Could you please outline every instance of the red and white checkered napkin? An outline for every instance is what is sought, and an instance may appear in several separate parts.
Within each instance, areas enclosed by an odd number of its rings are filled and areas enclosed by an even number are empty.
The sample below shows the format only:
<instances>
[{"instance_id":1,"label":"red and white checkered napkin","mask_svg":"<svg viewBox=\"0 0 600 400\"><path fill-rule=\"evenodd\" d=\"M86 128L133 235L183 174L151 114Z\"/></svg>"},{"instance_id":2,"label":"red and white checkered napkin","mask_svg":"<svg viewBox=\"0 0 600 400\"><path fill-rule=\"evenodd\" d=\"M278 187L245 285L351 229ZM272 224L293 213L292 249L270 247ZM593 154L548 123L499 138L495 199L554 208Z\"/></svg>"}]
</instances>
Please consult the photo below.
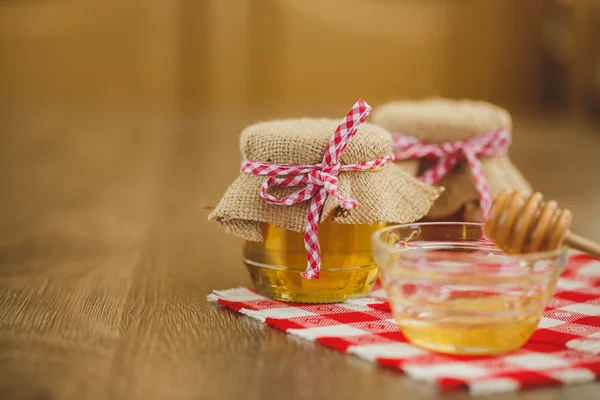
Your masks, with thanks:
<instances>
[{"instance_id":1,"label":"red and white checkered napkin","mask_svg":"<svg viewBox=\"0 0 600 400\"><path fill-rule=\"evenodd\" d=\"M505 355L493 357L454 356L435 353L414 346L405 339L392 315L383 289L376 289L367 297L338 304L303 304L283 303L268 299L247 288L239 288L214 292L209 296L209 300L264 322L273 327L310 341L314 341L347 354L353 354L387 367L402 371L413 378L436 383L442 390L452 390L465 387L473 394L511 391L542 385L556 385L588 382L600 378L600 286L600 261L583 254L571 253L567 268L559 281L557 291L532 338L521 349Z\"/></svg>"}]
</instances>

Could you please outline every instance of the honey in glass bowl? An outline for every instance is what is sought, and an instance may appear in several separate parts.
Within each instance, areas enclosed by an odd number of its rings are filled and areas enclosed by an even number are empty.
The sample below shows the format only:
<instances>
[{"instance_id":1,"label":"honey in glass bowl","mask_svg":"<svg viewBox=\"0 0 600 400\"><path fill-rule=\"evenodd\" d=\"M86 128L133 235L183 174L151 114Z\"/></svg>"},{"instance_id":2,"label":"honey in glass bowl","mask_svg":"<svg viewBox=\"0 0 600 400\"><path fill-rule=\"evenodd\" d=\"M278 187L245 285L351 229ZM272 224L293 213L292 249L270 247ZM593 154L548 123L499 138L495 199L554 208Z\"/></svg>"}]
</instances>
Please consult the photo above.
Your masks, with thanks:
<instances>
[{"instance_id":1,"label":"honey in glass bowl","mask_svg":"<svg viewBox=\"0 0 600 400\"><path fill-rule=\"evenodd\" d=\"M265 240L260 242L243 240L243 257L257 291L262 294L280 301L311 303L324 303L339 302L368 294L376 281L378 269L373 260L370 244L370 239L373 233L384 226L383 224L365 225L340 224L327 221L320 225L319 234L322 260L320 278L313 280L303 279L300 274L306 269L306 253L303 241L303 233L283 229L271 224L260 224Z\"/></svg>"},{"instance_id":2,"label":"honey in glass bowl","mask_svg":"<svg viewBox=\"0 0 600 400\"><path fill-rule=\"evenodd\" d=\"M388 295L392 311L404 334L413 344L442 353L486 355L505 353L520 347L531 337L555 288L558 277L566 265L566 249L546 253L536 253L523 256L508 256L483 237L483 225L478 223L441 222L404 225L386 228L373 235L374 258L380 267L383 285Z\"/></svg>"}]
</instances>

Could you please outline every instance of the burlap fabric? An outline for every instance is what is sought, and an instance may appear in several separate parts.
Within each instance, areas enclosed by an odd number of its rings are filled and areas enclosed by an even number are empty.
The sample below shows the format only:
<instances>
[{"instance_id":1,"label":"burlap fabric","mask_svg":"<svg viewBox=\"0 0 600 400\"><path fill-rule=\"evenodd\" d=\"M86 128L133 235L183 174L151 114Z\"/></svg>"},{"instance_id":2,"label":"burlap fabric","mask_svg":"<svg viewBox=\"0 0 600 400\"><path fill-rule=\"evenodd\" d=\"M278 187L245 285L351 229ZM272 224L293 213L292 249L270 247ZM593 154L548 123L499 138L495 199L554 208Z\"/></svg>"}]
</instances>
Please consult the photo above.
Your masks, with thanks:
<instances>
[{"instance_id":1,"label":"burlap fabric","mask_svg":"<svg viewBox=\"0 0 600 400\"><path fill-rule=\"evenodd\" d=\"M327 197L320 219L321 223L328 219L335 223L352 224L395 223L413 222L425 216L442 190L423 184L403 171L399 166L391 162L379 169L371 171L351 171L339 173L339 191L342 195L357 198L359 207L344 213L336 213L337 203L331 196ZM245 160L291 164L316 164L322 162L325 149L340 121L325 119L309 119L305 118L264 122L249 126L242 133L240 140L241 153ZM267 204L259 197L261 185L268 177L241 173L229 188L208 218L219 222L225 229L247 240L258 241L264 240L259 223L270 223L286 229L300 232L304 231L308 201L289 206ZM392 138L386 129L364 122L341 156L341 164L353 164L380 158L392 152ZM290 193L299 188L274 188L269 192L279 197Z\"/></svg>"},{"instance_id":2,"label":"burlap fabric","mask_svg":"<svg viewBox=\"0 0 600 400\"><path fill-rule=\"evenodd\" d=\"M375 109L372 118L373 123L383 127L393 134L401 134L415 137L424 142L437 144L464 140L498 128L512 129L512 120L510 114L502 108L484 101L456 100L435 98L413 101L401 101L388 103ZM425 219L430 220L454 220L481 221L479 198L470 168L466 162L460 163L437 184L447 189L437 200ZM531 186L513 164L507 155L492 157L485 157L481 159L486 176L490 184L492 199L496 196L501 188L531 190ZM433 164L422 159L419 165L419 174Z\"/></svg>"}]
</instances>

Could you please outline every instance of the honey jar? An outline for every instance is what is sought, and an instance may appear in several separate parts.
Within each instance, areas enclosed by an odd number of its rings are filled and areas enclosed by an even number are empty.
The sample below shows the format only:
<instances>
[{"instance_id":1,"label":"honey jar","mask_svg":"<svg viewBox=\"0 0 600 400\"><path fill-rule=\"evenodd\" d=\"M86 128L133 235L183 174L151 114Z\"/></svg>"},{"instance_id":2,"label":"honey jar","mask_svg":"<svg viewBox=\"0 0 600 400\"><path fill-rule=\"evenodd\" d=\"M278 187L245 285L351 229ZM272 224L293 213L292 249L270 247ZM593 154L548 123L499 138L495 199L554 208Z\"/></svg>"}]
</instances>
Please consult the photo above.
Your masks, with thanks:
<instances>
[{"instance_id":1,"label":"honey jar","mask_svg":"<svg viewBox=\"0 0 600 400\"><path fill-rule=\"evenodd\" d=\"M485 220L492 201L502 189L532 191L531 187L520 171L515 167L508 155L512 132L512 118L508 111L496 105L482 101L433 98L420 100L391 102L378 107L373 116L373 122L389 131L394 136L394 152L397 160L405 169L416 168L419 179L426 183L445 187L444 191L423 220L428 221L454 221L481 222Z\"/></svg>"},{"instance_id":2,"label":"honey jar","mask_svg":"<svg viewBox=\"0 0 600 400\"><path fill-rule=\"evenodd\" d=\"M371 237L375 230L391 223L413 222L425 216L442 190L418 181L393 163L391 134L382 128L365 122L372 109L360 99L342 121L324 118L305 118L267 121L248 126L241 134L240 145L243 159L240 173L208 218L217 222L226 230L243 239L243 259L257 291L266 296L280 301L314 303L340 302L367 294L376 281L378 270L372 259Z\"/></svg>"}]
</instances>

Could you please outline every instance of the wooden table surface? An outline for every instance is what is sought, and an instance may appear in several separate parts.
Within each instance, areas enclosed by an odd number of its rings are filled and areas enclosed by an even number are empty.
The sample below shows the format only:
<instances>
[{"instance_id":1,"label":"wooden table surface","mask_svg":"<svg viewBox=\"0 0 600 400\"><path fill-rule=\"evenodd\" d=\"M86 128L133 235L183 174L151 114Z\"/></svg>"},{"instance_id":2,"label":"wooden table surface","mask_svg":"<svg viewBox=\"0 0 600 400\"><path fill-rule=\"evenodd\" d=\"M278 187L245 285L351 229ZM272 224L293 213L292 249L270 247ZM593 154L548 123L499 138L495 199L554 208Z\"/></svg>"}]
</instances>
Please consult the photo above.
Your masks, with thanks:
<instances>
[{"instance_id":1,"label":"wooden table surface","mask_svg":"<svg viewBox=\"0 0 600 400\"><path fill-rule=\"evenodd\" d=\"M223 289L251 283L240 260L240 241L208 222L202 204L214 204L237 173L239 159L237 137L242 126L256 118L209 115L165 116L150 110L134 111L43 111L4 115L0 148L0 399L284 399L353 398L388 399L468 398L464 391L444 396L431 386L314 344L302 342L205 301L212 289ZM600 241L600 130L588 123L541 116L517 119L515 140L510 154L537 188L573 210L576 219L573 230ZM560 399L597 397L600 384L586 384L560 388L546 388L490 397L500 399Z\"/></svg>"}]
</instances>

